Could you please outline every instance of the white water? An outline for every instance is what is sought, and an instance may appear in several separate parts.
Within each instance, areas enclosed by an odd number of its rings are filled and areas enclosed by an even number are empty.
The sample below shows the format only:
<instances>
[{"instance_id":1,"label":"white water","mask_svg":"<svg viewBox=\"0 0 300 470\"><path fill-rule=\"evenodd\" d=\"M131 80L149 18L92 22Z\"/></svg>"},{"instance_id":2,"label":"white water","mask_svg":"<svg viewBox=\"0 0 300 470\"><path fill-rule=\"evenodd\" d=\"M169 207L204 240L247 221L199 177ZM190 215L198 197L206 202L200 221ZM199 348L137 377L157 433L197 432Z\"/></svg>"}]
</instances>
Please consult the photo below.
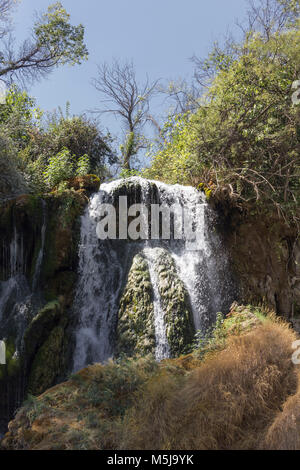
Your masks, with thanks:
<instances>
[{"instance_id":1,"label":"white water","mask_svg":"<svg viewBox=\"0 0 300 470\"><path fill-rule=\"evenodd\" d=\"M24 332L28 323L34 314L34 300L33 298L38 286L44 253L46 228L46 203L42 200L43 208L43 221L41 229L41 247L38 254L33 275L32 289L30 289L26 276L25 257L25 249L22 235L17 232L16 225L13 230L13 236L8 248L8 258L7 262L9 278L5 281L0 281L0 336L4 337L7 331L14 331L16 338L16 354L21 349Z\"/></svg>"},{"instance_id":2,"label":"white water","mask_svg":"<svg viewBox=\"0 0 300 470\"><path fill-rule=\"evenodd\" d=\"M206 203L204 195L194 188L177 185L172 186L155 181L149 181L135 177L129 180L141 186L140 202L148 204L152 203L154 187L159 196L160 203L168 205L178 204L190 211L192 221L197 227L196 245L191 246L187 239L179 240L146 240L139 243L115 241L100 241L97 237L96 228L100 213L99 208L102 203L111 202L113 193L123 180L119 180L106 184L102 184L98 193L93 196L81 222L81 241L79 253L79 279L76 296L75 310L78 315L78 323L75 336L74 370L78 370L88 364L106 360L113 355L113 339L116 328L119 298L126 281L127 265L134 250L143 251L147 259L154 297L154 305L156 348L156 359L160 360L171 355L167 339L162 304L159 292L156 265L160 247L168 250L174 260L177 272L188 292L193 314L195 330L205 331L215 319L217 312L222 310L225 298L224 272L227 268L227 262L217 236L213 234L208 221L212 212Z\"/></svg>"},{"instance_id":3,"label":"white water","mask_svg":"<svg viewBox=\"0 0 300 470\"><path fill-rule=\"evenodd\" d=\"M43 222L41 230L41 245L37 258L34 275L33 278L32 286L32 290L34 293L38 286L44 254L45 240L47 222L46 215L46 204L44 200L42 200L43 220Z\"/></svg>"},{"instance_id":4,"label":"white water","mask_svg":"<svg viewBox=\"0 0 300 470\"><path fill-rule=\"evenodd\" d=\"M157 271L156 267L160 257L162 256L162 250L159 248L148 248L143 249L148 265L149 271L154 296L153 300L154 316L154 323L156 344L155 355L157 361L160 361L170 356L170 350L167 338L164 317L165 314L162 308L159 290Z\"/></svg>"},{"instance_id":5,"label":"white water","mask_svg":"<svg viewBox=\"0 0 300 470\"><path fill-rule=\"evenodd\" d=\"M74 370L77 370L91 362L104 361L112 355L111 338L111 328L115 318L118 297L122 281L123 265L112 245L108 242L98 240L96 229L100 204L107 202L109 195L118 182L107 184L102 184L98 193L93 196L87 209L81 219L81 239L79 253L79 280L74 307L79 314L79 323L76 334L76 347L74 355Z\"/></svg>"}]
</instances>

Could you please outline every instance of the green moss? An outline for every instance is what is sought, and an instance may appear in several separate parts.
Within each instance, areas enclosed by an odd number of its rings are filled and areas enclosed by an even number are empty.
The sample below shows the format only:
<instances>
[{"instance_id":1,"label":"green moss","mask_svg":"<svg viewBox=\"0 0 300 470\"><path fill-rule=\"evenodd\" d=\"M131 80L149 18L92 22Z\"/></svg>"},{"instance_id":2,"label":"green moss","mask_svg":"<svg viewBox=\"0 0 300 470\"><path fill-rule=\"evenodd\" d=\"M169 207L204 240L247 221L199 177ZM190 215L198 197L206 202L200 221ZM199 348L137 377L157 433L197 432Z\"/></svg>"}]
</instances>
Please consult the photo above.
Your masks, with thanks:
<instances>
[{"instance_id":1,"label":"green moss","mask_svg":"<svg viewBox=\"0 0 300 470\"><path fill-rule=\"evenodd\" d=\"M73 290L76 283L77 278L77 274L72 271L63 271L57 273L54 278L50 279L47 284L44 294L45 299L49 302L54 300L60 297L64 299L64 303L68 305L72 305L73 295Z\"/></svg>"},{"instance_id":2,"label":"green moss","mask_svg":"<svg viewBox=\"0 0 300 470\"><path fill-rule=\"evenodd\" d=\"M24 336L25 354L28 360L32 357L37 349L45 340L48 337L49 333L54 326L59 323L63 313L62 308L60 302L58 300L47 303L47 305L42 308L32 321L25 332Z\"/></svg>"},{"instance_id":3,"label":"green moss","mask_svg":"<svg viewBox=\"0 0 300 470\"><path fill-rule=\"evenodd\" d=\"M180 279L177 273L175 264L171 256L167 251L162 249L161 254L156 264L155 268L157 272L159 285L158 287L165 316L166 332L172 356L175 357L181 354L185 351L187 345L191 343L195 333L193 321L193 317L190 303L188 293L183 283Z\"/></svg>"},{"instance_id":4,"label":"green moss","mask_svg":"<svg viewBox=\"0 0 300 470\"><path fill-rule=\"evenodd\" d=\"M32 365L28 383L28 391L34 395L39 395L53 384L56 378L61 371L63 366L62 361L62 354L64 334L64 329L60 326L56 326L51 332L48 338L36 354Z\"/></svg>"},{"instance_id":5,"label":"green moss","mask_svg":"<svg viewBox=\"0 0 300 470\"><path fill-rule=\"evenodd\" d=\"M72 190L68 190L60 194L52 194L47 197L49 210L45 246L45 254L42 271L43 280L47 281L55 277L56 273L64 270L69 271L76 268L78 252L78 246L80 235L80 217L88 200L81 194Z\"/></svg>"},{"instance_id":6,"label":"green moss","mask_svg":"<svg viewBox=\"0 0 300 470\"><path fill-rule=\"evenodd\" d=\"M147 262L141 253L134 257L128 277L127 284L121 299L118 316L117 339L117 355L122 353L128 355L153 353L155 349L154 314L153 307L153 296Z\"/></svg>"}]
</instances>

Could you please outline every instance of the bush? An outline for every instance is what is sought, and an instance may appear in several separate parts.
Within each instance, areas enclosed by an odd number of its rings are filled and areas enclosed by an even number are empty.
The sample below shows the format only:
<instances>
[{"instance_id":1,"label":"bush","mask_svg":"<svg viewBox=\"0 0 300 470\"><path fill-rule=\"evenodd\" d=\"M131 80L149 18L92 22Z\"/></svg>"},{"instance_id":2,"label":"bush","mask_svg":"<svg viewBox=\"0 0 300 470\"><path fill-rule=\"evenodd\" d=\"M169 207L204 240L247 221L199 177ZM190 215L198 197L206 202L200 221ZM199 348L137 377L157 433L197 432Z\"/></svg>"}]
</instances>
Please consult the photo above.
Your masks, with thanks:
<instances>
[{"instance_id":1,"label":"bush","mask_svg":"<svg viewBox=\"0 0 300 470\"><path fill-rule=\"evenodd\" d=\"M83 176L87 175L90 171L90 160L87 154L86 154L78 158L77 164L76 175L77 176Z\"/></svg>"},{"instance_id":2,"label":"bush","mask_svg":"<svg viewBox=\"0 0 300 470\"><path fill-rule=\"evenodd\" d=\"M49 189L50 189L62 182L72 177L74 173L74 161L71 155L69 150L65 148L60 152L56 156L50 157L48 166L44 174L45 182Z\"/></svg>"},{"instance_id":3,"label":"bush","mask_svg":"<svg viewBox=\"0 0 300 470\"><path fill-rule=\"evenodd\" d=\"M249 34L245 43L236 47L238 54L230 56L224 61L224 53L213 59L219 63L216 75L196 112L170 119L164 127L161 148L153 157L151 167L143 173L147 177L165 180L170 183L192 184L197 186L201 183L212 189L215 195L229 194L232 200L240 204L255 203L263 209L275 209L289 222L300 224L299 210L300 198L300 168L299 153L300 131L300 106L292 104L292 84L298 77L300 57L300 30L297 26L272 35L267 40L258 33Z\"/></svg>"}]
</instances>

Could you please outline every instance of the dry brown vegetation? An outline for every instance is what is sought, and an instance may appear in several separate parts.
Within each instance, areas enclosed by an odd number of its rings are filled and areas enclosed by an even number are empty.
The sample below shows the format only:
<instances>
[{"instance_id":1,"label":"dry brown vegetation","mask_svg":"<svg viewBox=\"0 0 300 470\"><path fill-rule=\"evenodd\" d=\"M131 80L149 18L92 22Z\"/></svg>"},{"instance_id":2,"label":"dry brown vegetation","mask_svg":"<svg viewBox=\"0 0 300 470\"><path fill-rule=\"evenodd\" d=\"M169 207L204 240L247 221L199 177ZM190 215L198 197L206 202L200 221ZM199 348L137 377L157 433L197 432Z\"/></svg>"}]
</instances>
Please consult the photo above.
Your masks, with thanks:
<instances>
[{"instance_id":1,"label":"dry brown vegetation","mask_svg":"<svg viewBox=\"0 0 300 470\"><path fill-rule=\"evenodd\" d=\"M141 394L139 404L130 411L128 416L127 437L123 444L124 448L157 449L246 449L259 448L264 438L265 431L273 420L280 407L287 397L296 390L297 382L296 372L291 362L293 333L283 325L268 322L250 333L230 339L227 348L208 360L201 366L195 369L191 375L187 377L184 385L179 384L174 391L174 382L168 374L155 381L148 382Z\"/></svg>"},{"instance_id":2,"label":"dry brown vegetation","mask_svg":"<svg viewBox=\"0 0 300 470\"><path fill-rule=\"evenodd\" d=\"M237 312L230 315L215 337L216 346L211 345L201 360L198 351L190 355L167 361L158 366L149 358L139 359L117 363L110 363L106 366L95 365L85 369L66 383L56 386L37 400L38 405L24 407L18 412L2 445L5 449L18 448L51 449L55 448L112 449L300 449L300 388L298 384L298 371L291 361L293 340L297 337L287 324L271 316L258 315L254 321L254 313L246 309L236 308ZM225 330L230 334L224 335Z\"/></svg>"}]
</instances>

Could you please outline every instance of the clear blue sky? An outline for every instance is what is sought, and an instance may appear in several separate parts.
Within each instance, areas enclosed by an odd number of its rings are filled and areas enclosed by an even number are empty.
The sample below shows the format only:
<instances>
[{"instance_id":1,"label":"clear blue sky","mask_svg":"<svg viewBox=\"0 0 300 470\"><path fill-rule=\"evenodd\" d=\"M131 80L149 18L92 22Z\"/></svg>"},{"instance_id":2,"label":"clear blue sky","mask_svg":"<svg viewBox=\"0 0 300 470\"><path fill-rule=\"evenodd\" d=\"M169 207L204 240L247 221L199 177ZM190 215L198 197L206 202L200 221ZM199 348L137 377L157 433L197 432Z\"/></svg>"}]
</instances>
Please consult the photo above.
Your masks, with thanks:
<instances>
[{"instance_id":1,"label":"clear blue sky","mask_svg":"<svg viewBox=\"0 0 300 470\"><path fill-rule=\"evenodd\" d=\"M63 67L54 72L49 78L34 86L30 91L37 99L42 108L50 110L59 105L63 105L68 99L71 103L73 112L80 112L93 106L97 97L93 88L90 84L90 80L96 73L96 64L105 61L110 61L112 57L133 59L138 74L141 78L146 74L153 78L172 78L189 76L192 72L192 65L188 59L194 54L205 56L214 39L222 37L233 25L235 18L243 18L245 10L245 0L96 0L62 0L63 5L71 15L72 24L83 23L86 29L86 41L90 54L89 61L77 67ZM34 13L45 10L55 0L21 0L15 16L17 39L25 38L31 27Z\"/></svg>"},{"instance_id":2,"label":"clear blue sky","mask_svg":"<svg viewBox=\"0 0 300 470\"><path fill-rule=\"evenodd\" d=\"M35 85L29 90L31 95L35 96L38 104L42 109L50 111L59 106L63 108L68 100L71 104L71 113L80 113L96 106L98 95L90 83L92 77L96 75L96 64L114 58L134 60L138 77L142 79L147 74L152 79L161 78L165 79L186 78L191 77L193 68L189 58L194 54L205 57L215 39L221 39L228 29L233 27L235 19L244 17L246 6L245 0L99 0L62 0L63 5L71 15L71 22L75 24L82 23L86 30L86 43L90 54L88 62L84 62L81 66L71 67L66 66L56 70L46 79ZM18 40L26 38L33 22L34 13L44 11L55 0L21 0L15 15L16 36ZM118 124L106 115L101 120L103 127L109 126L113 133L118 132Z\"/></svg>"}]
</instances>

